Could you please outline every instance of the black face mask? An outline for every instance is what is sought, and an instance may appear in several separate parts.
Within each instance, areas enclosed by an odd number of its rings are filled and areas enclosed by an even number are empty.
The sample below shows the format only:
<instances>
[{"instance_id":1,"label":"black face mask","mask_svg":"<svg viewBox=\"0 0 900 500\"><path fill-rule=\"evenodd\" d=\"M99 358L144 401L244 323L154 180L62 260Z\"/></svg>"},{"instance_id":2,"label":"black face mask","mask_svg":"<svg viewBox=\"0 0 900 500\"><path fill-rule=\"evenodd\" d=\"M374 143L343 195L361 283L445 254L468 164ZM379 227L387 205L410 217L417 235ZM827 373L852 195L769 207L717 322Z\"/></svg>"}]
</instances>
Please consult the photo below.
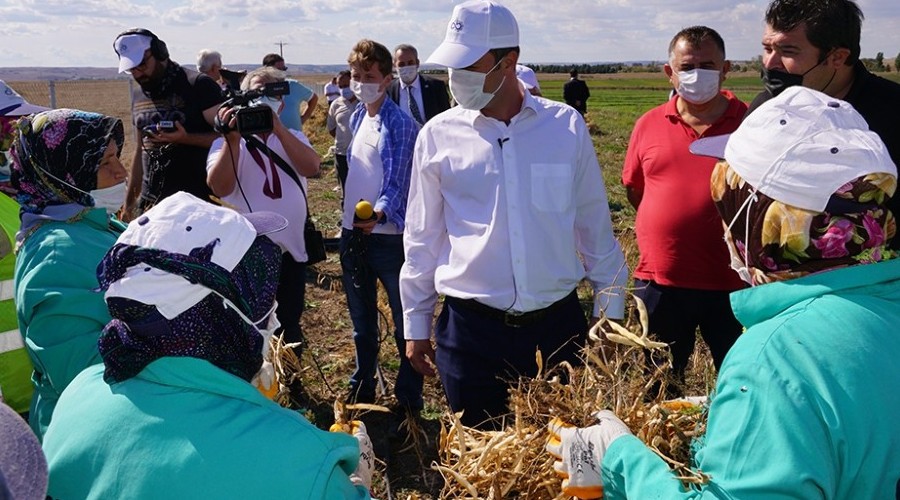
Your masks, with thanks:
<instances>
[{"instance_id":1,"label":"black face mask","mask_svg":"<svg viewBox=\"0 0 900 500\"><path fill-rule=\"evenodd\" d=\"M801 86L805 76L824 62L827 58L827 55L821 59L811 68L802 74L795 74L775 69L770 70L764 67L761 70L761 79L766 89L773 97L777 96L786 89L793 86Z\"/></svg>"},{"instance_id":2,"label":"black face mask","mask_svg":"<svg viewBox=\"0 0 900 500\"><path fill-rule=\"evenodd\" d=\"M798 86L802 85L803 75L798 75L775 69L770 70L764 67L761 69L761 78L766 90L774 97L777 96L786 89L793 86Z\"/></svg>"}]
</instances>

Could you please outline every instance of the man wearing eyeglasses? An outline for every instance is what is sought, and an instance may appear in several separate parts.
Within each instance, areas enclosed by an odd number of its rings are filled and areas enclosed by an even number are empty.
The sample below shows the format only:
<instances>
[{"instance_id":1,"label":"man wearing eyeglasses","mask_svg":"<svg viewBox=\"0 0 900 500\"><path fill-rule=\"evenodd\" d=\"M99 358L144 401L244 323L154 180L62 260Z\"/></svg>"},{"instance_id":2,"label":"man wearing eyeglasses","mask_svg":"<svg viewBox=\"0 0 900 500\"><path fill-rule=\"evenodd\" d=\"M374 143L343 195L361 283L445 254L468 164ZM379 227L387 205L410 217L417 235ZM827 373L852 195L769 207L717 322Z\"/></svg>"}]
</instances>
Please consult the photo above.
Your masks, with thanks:
<instances>
[{"instance_id":1,"label":"man wearing eyeglasses","mask_svg":"<svg viewBox=\"0 0 900 500\"><path fill-rule=\"evenodd\" d=\"M209 202L211 194L206 182L206 160L210 146L218 136L212 126L218 106L224 99L219 86L212 78L182 66L170 59L166 44L150 31L143 29L132 29L120 34L114 42L114 48L119 58L119 73L129 73L138 85L132 93L132 111L137 147L133 159L123 220L130 220L166 197L179 191L185 191Z\"/></svg>"}]
</instances>

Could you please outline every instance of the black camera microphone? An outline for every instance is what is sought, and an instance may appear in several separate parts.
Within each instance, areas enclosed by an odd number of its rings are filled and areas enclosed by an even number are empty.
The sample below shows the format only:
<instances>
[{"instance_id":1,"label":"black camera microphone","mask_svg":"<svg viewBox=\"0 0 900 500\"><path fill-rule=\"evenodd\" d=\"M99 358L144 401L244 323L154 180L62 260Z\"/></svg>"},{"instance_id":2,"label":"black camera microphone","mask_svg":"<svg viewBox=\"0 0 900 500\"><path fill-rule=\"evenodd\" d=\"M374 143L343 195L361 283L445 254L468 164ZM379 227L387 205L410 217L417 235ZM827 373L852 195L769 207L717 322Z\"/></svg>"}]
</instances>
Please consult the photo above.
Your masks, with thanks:
<instances>
[{"instance_id":1,"label":"black camera microphone","mask_svg":"<svg viewBox=\"0 0 900 500\"><path fill-rule=\"evenodd\" d=\"M266 83L263 88L244 91L229 91L229 98L219 107L226 107L234 109L234 117L237 125L233 129L226 123L222 121L217 113L214 125L216 131L223 134L236 130L243 136L271 133L274 126L274 119L272 109L265 105L251 102L262 97L280 97L290 93L289 82L284 81Z\"/></svg>"}]
</instances>

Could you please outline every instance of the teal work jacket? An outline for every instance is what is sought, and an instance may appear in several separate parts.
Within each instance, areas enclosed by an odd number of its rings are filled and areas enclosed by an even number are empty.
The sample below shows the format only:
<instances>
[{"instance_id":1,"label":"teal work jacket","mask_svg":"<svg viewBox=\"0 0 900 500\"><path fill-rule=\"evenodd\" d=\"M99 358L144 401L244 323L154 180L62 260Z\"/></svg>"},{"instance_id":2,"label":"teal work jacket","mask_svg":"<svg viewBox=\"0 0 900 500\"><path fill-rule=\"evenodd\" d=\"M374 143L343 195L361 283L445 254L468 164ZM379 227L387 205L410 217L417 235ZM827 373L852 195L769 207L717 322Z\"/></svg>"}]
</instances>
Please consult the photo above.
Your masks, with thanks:
<instances>
[{"instance_id":1,"label":"teal work jacket","mask_svg":"<svg viewBox=\"0 0 900 500\"><path fill-rule=\"evenodd\" d=\"M900 489L900 389L900 258L888 262L855 266L750 288L730 294L735 315L747 328L724 360L709 412L708 429L695 454L695 467L712 477L708 486L684 490L664 462L632 435L613 441L601 465L606 498L661 499L697 498L755 500L803 499L895 499Z\"/></svg>"},{"instance_id":2,"label":"teal work jacket","mask_svg":"<svg viewBox=\"0 0 900 500\"><path fill-rule=\"evenodd\" d=\"M40 223L22 242L18 250L14 275L16 308L19 328L25 339L25 346L34 367L33 381L35 390L31 403L29 419L32 428L40 439L49 424L56 401L69 382L86 367L101 362L97 345L98 337L110 319L103 292L98 292L97 266L126 226L113 218L111 222L103 208L88 208L66 221L48 221Z\"/></svg>"},{"instance_id":3,"label":"teal work jacket","mask_svg":"<svg viewBox=\"0 0 900 500\"><path fill-rule=\"evenodd\" d=\"M49 496L55 499L312 499L370 498L365 488L352 485L349 476L358 464L359 448L356 439L346 434L321 431L295 412L282 408L262 395L254 386L204 360L188 357L164 357L153 362L133 378L110 385L102 379L104 365L93 366L81 373L62 394L43 444L50 472Z\"/></svg>"}]
</instances>

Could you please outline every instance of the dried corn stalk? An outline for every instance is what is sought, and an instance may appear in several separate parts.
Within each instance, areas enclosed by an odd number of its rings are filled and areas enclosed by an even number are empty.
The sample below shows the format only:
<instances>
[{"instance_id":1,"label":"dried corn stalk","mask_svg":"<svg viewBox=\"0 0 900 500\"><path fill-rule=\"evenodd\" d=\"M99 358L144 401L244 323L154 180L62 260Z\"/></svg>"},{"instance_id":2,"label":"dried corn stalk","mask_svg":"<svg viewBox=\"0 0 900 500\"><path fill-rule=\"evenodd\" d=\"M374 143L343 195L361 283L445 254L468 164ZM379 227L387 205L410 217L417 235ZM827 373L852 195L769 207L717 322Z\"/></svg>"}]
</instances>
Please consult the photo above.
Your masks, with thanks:
<instances>
[{"instance_id":1,"label":"dried corn stalk","mask_svg":"<svg viewBox=\"0 0 900 500\"><path fill-rule=\"evenodd\" d=\"M542 355L537 354L539 376L534 379L523 378L510 392L510 414L502 431L483 431L462 426L458 415L445 415L442 424L439 452L441 463L432 465L446 480L440 498L509 498L552 499L561 497L561 482L553 468L553 459L544 449L547 437L546 424L555 415L578 426L592 425L595 421L593 415L598 409L609 408L616 412L638 437L667 461L684 483L705 483L709 478L688 469L690 440L704 431L705 413L696 405L678 407L662 401L669 370L668 364L648 370L644 358L644 349L662 349L664 345L650 339L646 326L646 311L640 302L636 307L642 324L630 326L608 326L592 329L590 342L583 352L584 365L577 367L564 363L549 370L542 365ZM619 341L617 345L609 344L608 340Z\"/></svg>"},{"instance_id":2,"label":"dried corn stalk","mask_svg":"<svg viewBox=\"0 0 900 500\"><path fill-rule=\"evenodd\" d=\"M275 370L275 374L278 385L278 391L274 399L278 404L284 407L290 407L290 386L296 381L300 381L301 371L301 363L293 349L299 344L285 344L281 336L272 336L270 343L271 351L270 353Z\"/></svg>"}]
</instances>

